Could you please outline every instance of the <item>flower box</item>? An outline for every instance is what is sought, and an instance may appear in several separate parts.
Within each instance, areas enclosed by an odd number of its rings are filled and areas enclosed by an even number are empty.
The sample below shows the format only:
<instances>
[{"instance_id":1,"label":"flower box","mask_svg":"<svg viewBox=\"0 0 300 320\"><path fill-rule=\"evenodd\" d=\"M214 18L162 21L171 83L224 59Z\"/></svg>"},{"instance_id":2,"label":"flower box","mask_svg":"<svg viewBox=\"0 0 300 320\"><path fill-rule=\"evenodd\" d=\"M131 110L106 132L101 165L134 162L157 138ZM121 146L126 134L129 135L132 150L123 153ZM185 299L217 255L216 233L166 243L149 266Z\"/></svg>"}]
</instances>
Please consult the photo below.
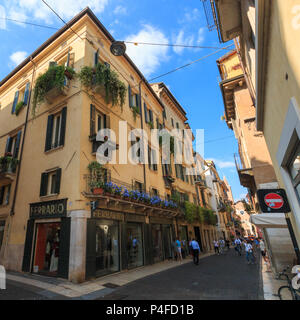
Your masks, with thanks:
<instances>
[{"instance_id":1,"label":"flower box","mask_svg":"<svg viewBox=\"0 0 300 320\"><path fill-rule=\"evenodd\" d=\"M96 195L102 195L104 193L104 189L102 188L94 188L93 190L93 194Z\"/></svg>"},{"instance_id":2,"label":"flower box","mask_svg":"<svg viewBox=\"0 0 300 320\"><path fill-rule=\"evenodd\" d=\"M69 86L64 86L63 88L55 87L51 89L45 94L45 98L48 103L51 104L55 101L57 97L62 95L65 96L67 95L69 88Z\"/></svg>"}]
</instances>

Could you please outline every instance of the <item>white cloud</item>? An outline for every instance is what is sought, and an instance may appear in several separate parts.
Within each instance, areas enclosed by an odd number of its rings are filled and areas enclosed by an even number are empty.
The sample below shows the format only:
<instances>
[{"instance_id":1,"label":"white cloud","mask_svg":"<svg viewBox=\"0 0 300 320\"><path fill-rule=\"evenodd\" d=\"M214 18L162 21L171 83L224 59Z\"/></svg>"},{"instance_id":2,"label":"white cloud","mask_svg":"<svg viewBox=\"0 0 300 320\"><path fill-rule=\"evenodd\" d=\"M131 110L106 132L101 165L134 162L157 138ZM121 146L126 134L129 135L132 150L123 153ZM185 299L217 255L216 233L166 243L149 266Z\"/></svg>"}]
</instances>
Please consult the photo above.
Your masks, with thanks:
<instances>
[{"instance_id":1,"label":"white cloud","mask_svg":"<svg viewBox=\"0 0 300 320\"><path fill-rule=\"evenodd\" d=\"M127 48L126 52L133 61L137 66L144 74L147 77L155 72L159 67L162 63L168 60L168 47L164 46L140 45L136 46L133 44L126 44ZM157 28L150 25L143 25L143 27L137 34L129 35L124 41L140 42L159 43L163 43L168 44L169 42L164 33Z\"/></svg>"},{"instance_id":2,"label":"white cloud","mask_svg":"<svg viewBox=\"0 0 300 320\"><path fill-rule=\"evenodd\" d=\"M205 28L201 28L198 30L198 34L197 45L199 45L203 43L205 39L204 35L205 31Z\"/></svg>"},{"instance_id":3,"label":"white cloud","mask_svg":"<svg viewBox=\"0 0 300 320\"><path fill-rule=\"evenodd\" d=\"M6 21L4 19L6 18L6 14L5 9L4 7L0 5L0 29L6 29Z\"/></svg>"},{"instance_id":4,"label":"white cloud","mask_svg":"<svg viewBox=\"0 0 300 320\"><path fill-rule=\"evenodd\" d=\"M17 51L10 55L10 59L14 64L16 66L20 64L27 56L27 52L23 51Z\"/></svg>"},{"instance_id":5,"label":"white cloud","mask_svg":"<svg viewBox=\"0 0 300 320\"><path fill-rule=\"evenodd\" d=\"M199 20L200 16L200 11L196 8L194 8L191 12L189 9L185 9L185 11L184 18L179 20L180 23L189 23L194 21Z\"/></svg>"},{"instance_id":6,"label":"white cloud","mask_svg":"<svg viewBox=\"0 0 300 320\"><path fill-rule=\"evenodd\" d=\"M119 5L114 9L113 13L114 11L114 14L120 14L124 15L127 14L127 10L126 7L124 7L120 5Z\"/></svg>"},{"instance_id":7,"label":"white cloud","mask_svg":"<svg viewBox=\"0 0 300 320\"><path fill-rule=\"evenodd\" d=\"M174 44L187 45L188 45L192 46L194 42L194 37L193 35L189 36L185 36L184 32L182 29L177 36L177 37L174 38ZM174 52L178 54L180 54L183 52L184 48L185 47L173 47Z\"/></svg>"},{"instance_id":8,"label":"white cloud","mask_svg":"<svg viewBox=\"0 0 300 320\"><path fill-rule=\"evenodd\" d=\"M225 168L231 168L235 167L235 163L232 161L226 161L218 159L212 159L217 166L222 169Z\"/></svg>"},{"instance_id":9,"label":"white cloud","mask_svg":"<svg viewBox=\"0 0 300 320\"><path fill-rule=\"evenodd\" d=\"M33 19L42 21L48 23L58 22L58 17L40 0L4 0L4 6L6 13L7 17L22 17L22 20L29 19ZM47 0L47 3L64 19L70 19L77 14L83 9L88 6L96 13L102 13L110 0Z\"/></svg>"}]
</instances>

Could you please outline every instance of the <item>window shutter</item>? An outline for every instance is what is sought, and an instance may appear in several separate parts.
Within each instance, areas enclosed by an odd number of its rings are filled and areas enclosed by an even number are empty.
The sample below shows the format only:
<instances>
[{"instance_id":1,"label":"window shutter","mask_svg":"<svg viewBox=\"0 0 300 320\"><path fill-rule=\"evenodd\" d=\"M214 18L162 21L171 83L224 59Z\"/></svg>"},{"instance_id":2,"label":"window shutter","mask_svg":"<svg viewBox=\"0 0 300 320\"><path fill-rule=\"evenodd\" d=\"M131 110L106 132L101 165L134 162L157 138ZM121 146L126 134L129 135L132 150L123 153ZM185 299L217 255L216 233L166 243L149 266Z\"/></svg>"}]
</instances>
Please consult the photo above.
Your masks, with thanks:
<instances>
[{"instance_id":1,"label":"window shutter","mask_svg":"<svg viewBox=\"0 0 300 320\"><path fill-rule=\"evenodd\" d=\"M54 115L49 115L48 118L47 126L46 137L45 147L45 151L47 151L51 149L51 142L52 138L53 128Z\"/></svg>"},{"instance_id":2,"label":"window shutter","mask_svg":"<svg viewBox=\"0 0 300 320\"><path fill-rule=\"evenodd\" d=\"M69 269L70 244L71 228L71 218L69 217L64 217L62 218L61 219L61 228L60 237L59 252L58 273L59 277L68 279Z\"/></svg>"},{"instance_id":3,"label":"window shutter","mask_svg":"<svg viewBox=\"0 0 300 320\"><path fill-rule=\"evenodd\" d=\"M95 277L96 273L96 220L92 219L87 219L86 242L86 264L85 268L86 270L85 275L87 280L93 277ZM126 246L125 249L126 251Z\"/></svg>"},{"instance_id":4,"label":"window shutter","mask_svg":"<svg viewBox=\"0 0 300 320\"><path fill-rule=\"evenodd\" d=\"M27 221L27 227L25 243L24 250L23 260L22 267L22 271L29 272L30 272L30 266L32 249L33 237L34 232L34 228L35 220L31 219Z\"/></svg>"},{"instance_id":5,"label":"window shutter","mask_svg":"<svg viewBox=\"0 0 300 320\"><path fill-rule=\"evenodd\" d=\"M6 144L5 153L10 152L11 152L12 140L12 139L13 138L9 137L8 136Z\"/></svg>"},{"instance_id":6,"label":"window shutter","mask_svg":"<svg viewBox=\"0 0 300 320\"><path fill-rule=\"evenodd\" d=\"M137 93L135 96L135 106L139 108L139 96Z\"/></svg>"},{"instance_id":7,"label":"window shutter","mask_svg":"<svg viewBox=\"0 0 300 320\"><path fill-rule=\"evenodd\" d=\"M16 90L14 99L11 113L14 114L15 113L15 109L18 101L19 95L19 91L17 91Z\"/></svg>"},{"instance_id":8,"label":"window shutter","mask_svg":"<svg viewBox=\"0 0 300 320\"><path fill-rule=\"evenodd\" d=\"M148 145L148 165L149 169L152 169L152 164L151 153L151 149Z\"/></svg>"},{"instance_id":9,"label":"window shutter","mask_svg":"<svg viewBox=\"0 0 300 320\"><path fill-rule=\"evenodd\" d=\"M148 112L146 103L144 103L144 108L145 118L145 122L148 123Z\"/></svg>"},{"instance_id":10,"label":"window shutter","mask_svg":"<svg viewBox=\"0 0 300 320\"><path fill-rule=\"evenodd\" d=\"M55 189L55 193L58 194L60 193L61 177L61 170L62 172L61 168L60 168L56 170L56 182Z\"/></svg>"},{"instance_id":11,"label":"window shutter","mask_svg":"<svg viewBox=\"0 0 300 320\"><path fill-rule=\"evenodd\" d=\"M157 117L156 119L156 125L157 129L160 129L159 119Z\"/></svg>"},{"instance_id":12,"label":"window shutter","mask_svg":"<svg viewBox=\"0 0 300 320\"><path fill-rule=\"evenodd\" d=\"M104 115L104 128L106 129L110 129L110 116L106 115Z\"/></svg>"},{"instance_id":13,"label":"window shutter","mask_svg":"<svg viewBox=\"0 0 300 320\"><path fill-rule=\"evenodd\" d=\"M64 107L62 110L61 128L61 129L59 145L62 146L64 145L65 141L66 122L67 112L67 107Z\"/></svg>"},{"instance_id":14,"label":"window shutter","mask_svg":"<svg viewBox=\"0 0 300 320\"><path fill-rule=\"evenodd\" d=\"M92 136L96 135L95 120L95 107L92 103L90 106L90 137L94 137Z\"/></svg>"},{"instance_id":15,"label":"window shutter","mask_svg":"<svg viewBox=\"0 0 300 320\"><path fill-rule=\"evenodd\" d=\"M99 57L99 49L97 49L97 50L94 54L94 65L95 67L98 63Z\"/></svg>"},{"instance_id":16,"label":"window shutter","mask_svg":"<svg viewBox=\"0 0 300 320\"><path fill-rule=\"evenodd\" d=\"M5 186L2 186L0 190L0 205L4 204L3 203L5 190Z\"/></svg>"},{"instance_id":17,"label":"window shutter","mask_svg":"<svg viewBox=\"0 0 300 320\"><path fill-rule=\"evenodd\" d=\"M153 114L151 109L149 109L149 121L153 123Z\"/></svg>"},{"instance_id":18,"label":"window shutter","mask_svg":"<svg viewBox=\"0 0 300 320\"><path fill-rule=\"evenodd\" d=\"M41 196L45 196L47 194L48 180L48 173L42 173L41 178L40 195Z\"/></svg>"},{"instance_id":19,"label":"window shutter","mask_svg":"<svg viewBox=\"0 0 300 320\"><path fill-rule=\"evenodd\" d=\"M24 95L24 100L23 98L24 105L27 105L28 101L29 91L30 87L30 83L29 81L26 85Z\"/></svg>"},{"instance_id":20,"label":"window shutter","mask_svg":"<svg viewBox=\"0 0 300 320\"><path fill-rule=\"evenodd\" d=\"M70 64L70 51L68 51L67 60L67 64L66 64L68 68Z\"/></svg>"},{"instance_id":21,"label":"window shutter","mask_svg":"<svg viewBox=\"0 0 300 320\"><path fill-rule=\"evenodd\" d=\"M166 119L166 112L167 111L163 110L163 118Z\"/></svg>"},{"instance_id":22,"label":"window shutter","mask_svg":"<svg viewBox=\"0 0 300 320\"><path fill-rule=\"evenodd\" d=\"M19 148L20 148L20 144L22 132L23 131L19 131L17 135L16 144L15 143L15 148L13 156L14 158L18 158Z\"/></svg>"},{"instance_id":23,"label":"window shutter","mask_svg":"<svg viewBox=\"0 0 300 320\"><path fill-rule=\"evenodd\" d=\"M129 103L129 107L132 107L131 90L131 86L129 84L128 86L128 93Z\"/></svg>"}]
</instances>

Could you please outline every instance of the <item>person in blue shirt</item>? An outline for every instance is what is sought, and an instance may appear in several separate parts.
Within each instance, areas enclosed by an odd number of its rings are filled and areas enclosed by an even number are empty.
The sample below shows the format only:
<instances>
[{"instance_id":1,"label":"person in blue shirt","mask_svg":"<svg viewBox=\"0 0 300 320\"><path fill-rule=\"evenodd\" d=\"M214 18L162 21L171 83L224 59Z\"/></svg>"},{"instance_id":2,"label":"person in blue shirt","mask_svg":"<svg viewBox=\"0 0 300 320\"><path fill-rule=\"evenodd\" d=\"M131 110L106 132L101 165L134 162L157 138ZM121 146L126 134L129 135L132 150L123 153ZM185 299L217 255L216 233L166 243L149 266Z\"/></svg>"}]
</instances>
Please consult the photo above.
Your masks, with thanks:
<instances>
[{"instance_id":1,"label":"person in blue shirt","mask_svg":"<svg viewBox=\"0 0 300 320\"><path fill-rule=\"evenodd\" d=\"M181 245L181 243L178 237L177 236L176 241L177 254L180 262L182 261Z\"/></svg>"},{"instance_id":2,"label":"person in blue shirt","mask_svg":"<svg viewBox=\"0 0 300 320\"><path fill-rule=\"evenodd\" d=\"M194 238L191 242L191 246L193 251L193 260L194 264L198 265L199 263L199 256L200 248L198 243Z\"/></svg>"}]
</instances>

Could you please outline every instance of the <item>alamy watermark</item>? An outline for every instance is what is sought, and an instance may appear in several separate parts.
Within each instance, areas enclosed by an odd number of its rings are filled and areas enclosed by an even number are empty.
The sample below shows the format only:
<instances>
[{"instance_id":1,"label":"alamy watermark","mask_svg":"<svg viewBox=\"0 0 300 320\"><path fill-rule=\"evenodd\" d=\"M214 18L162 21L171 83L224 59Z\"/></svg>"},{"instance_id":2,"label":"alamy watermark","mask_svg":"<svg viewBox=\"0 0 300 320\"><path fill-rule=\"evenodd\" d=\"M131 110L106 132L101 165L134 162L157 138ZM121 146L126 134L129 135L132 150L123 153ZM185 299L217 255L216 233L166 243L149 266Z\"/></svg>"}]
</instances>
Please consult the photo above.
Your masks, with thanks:
<instances>
[{"instance_id":1,"label":"alamy watermark","mask_svg":"<svg viewBox=\"0 0 300 320\"><path fill-rule=\"evenodd\" d=\"M5 290L6 288L6 271L4 267L5 266L0 265L0 290Z\"/></svg>"}]
</instances>

